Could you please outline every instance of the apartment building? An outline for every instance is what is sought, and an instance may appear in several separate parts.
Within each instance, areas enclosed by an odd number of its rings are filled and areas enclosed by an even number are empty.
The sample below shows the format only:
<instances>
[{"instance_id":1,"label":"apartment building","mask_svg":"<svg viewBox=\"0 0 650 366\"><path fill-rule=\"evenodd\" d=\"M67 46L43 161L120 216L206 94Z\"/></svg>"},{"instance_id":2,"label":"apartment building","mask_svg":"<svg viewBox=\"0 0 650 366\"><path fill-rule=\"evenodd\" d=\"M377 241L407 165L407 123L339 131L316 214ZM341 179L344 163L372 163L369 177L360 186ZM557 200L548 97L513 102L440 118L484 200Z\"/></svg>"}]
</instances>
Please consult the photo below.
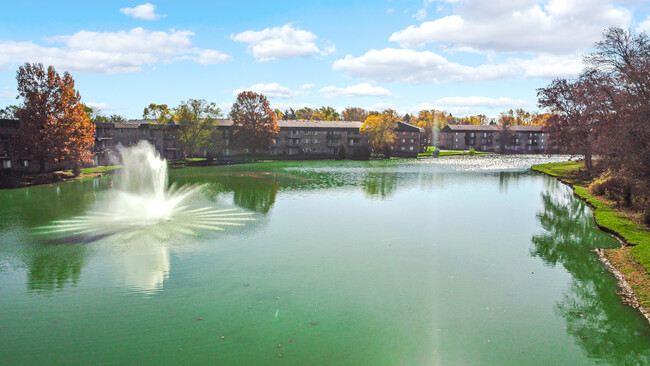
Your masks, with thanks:
<instances>
[{"instance_id":1,"label":"apartment building","mask_svg":"<svg viewBox=\"0 0 650 366\"><path fill-rule=\"evenodd\" d=\"M500 126L494 125L448 125L441 129L439 134L440 148L447 149L452 149L467 150L472 148L478 151L486 151L512 153L528 153L533 154L546 152L548 148L548 133L542 131L542 126L511 126L504 132Z\"/></svg>"}]
</instances>

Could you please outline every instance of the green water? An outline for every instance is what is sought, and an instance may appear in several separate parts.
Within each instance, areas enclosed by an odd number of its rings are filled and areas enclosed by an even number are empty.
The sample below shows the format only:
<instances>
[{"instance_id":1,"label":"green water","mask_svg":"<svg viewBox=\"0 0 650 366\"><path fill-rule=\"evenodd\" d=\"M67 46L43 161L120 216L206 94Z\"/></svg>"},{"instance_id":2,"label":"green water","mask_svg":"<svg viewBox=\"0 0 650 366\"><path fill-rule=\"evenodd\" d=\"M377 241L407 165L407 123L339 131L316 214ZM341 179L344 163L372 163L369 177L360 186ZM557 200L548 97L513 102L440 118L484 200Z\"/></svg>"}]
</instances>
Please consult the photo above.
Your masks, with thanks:
<instances>
[{"instance_id":1,"label":"green water","mask_svg":"<svg viewBox=\"0 0 650 366\"><path fill-rule=\"evenodd\" d=\"M590 250L618 246L616 240L594 228L589 208L572 197L570 190L552 179L526 169L540 158L467 157L383 162L281 162L221 167L179 169L169 172L172 183L206 183L194 204L250 212L256 220L221 232L197 229L194 235L172 234L163 225L146 227L134 234L64 238L33 234L38 227L86 213L102 200L112 178L0 192L0 365L158 365L175 364L220 365L650 365L650 325L634 310L620 303L615 281Z\"/></svg>"}]
</instances>

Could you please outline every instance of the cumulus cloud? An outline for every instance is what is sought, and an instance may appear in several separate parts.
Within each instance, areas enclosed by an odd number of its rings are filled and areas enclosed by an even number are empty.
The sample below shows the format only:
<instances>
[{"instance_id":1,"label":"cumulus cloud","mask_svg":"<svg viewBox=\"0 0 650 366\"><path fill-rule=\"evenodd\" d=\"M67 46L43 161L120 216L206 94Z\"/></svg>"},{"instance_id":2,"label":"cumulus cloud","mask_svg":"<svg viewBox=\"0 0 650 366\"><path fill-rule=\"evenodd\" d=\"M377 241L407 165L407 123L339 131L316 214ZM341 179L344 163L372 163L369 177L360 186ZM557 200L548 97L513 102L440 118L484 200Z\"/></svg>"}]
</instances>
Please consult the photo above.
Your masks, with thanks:
<instances>
[{"instance_id":1,"label":"cumulus cloud","mask_svg":"<svg viewBox=\"0 0 650 366\"><path fill-rule=\"evenodd\" d=\"M271 102L270 105L271 109L278 109L282 111L283 111L287 110L291 108L295 110L297 110L303 108L310 108L314 109L319 107L312 104L306 103L275 103Z\"/></svg>"},{"instance_id":2,"label":"cumulus cloud","mask_svg":"<svg viewBox=\"0 0 650 366\"><path fill-rule=\"evenodd\" d=\"M416 115L420 110L430 110L443 111L458 116L474 115L480 113L485 113L485 109L499 112L508 109L535 107L535 103L523 100L517 100L505 97L496 98L476 96L468 97L448 97L439 99L433 102L426 102L415 105L399 106L389 103L377 103L371 106L364 107L368 110L381 111L388 109L393 109L402 115L407 113Z\"/></svg>"},{"instance_id":3,"label":"cumulus cloud","mask_svg":"<svg viewBox=\"0 0 650 366\"><path fill-rule=\"evenodd\" d=\"M646 20L640 23L638 29L637 27L637 32L645 32L649 34L650 34L650 15Z\"/></svg>"},{"instance_id":4,"label":"cumulus cloud","mask_svg":"<svg viewBox=\"0 0 650 366\"><path fill-rule=\"evenodd\" d=\"M233 95L236 95L244 91L252 91L263 94L268 98L273 98L288 99L293 98L299 96L305 95L305 91L295 91L285 86L283 86L277 83L258 83L248 88L244 88L233 91Z\"/></svg>"},{"instance_id":5,"label":"cumulus cloud","mask_svg":"<svg viewBox=\"0 0 650 366\"><path fill-rule=\"evenodd\" d=\"M142 71L144 66L159 63L168 63L180 60L191 60L203 64L221 63L230 61L231 57L214 50L203 50L193 47L191 37L195 34L190 31L151 31L140 28L135 28L129 31L107 32L95 32L83 30L72 35L56 36L46 40L51 43L63 43L62 47L46 47L30 41L26 42L0 41L0 66L8 64L18 64L26 62L41 62L67 71L78 72L116 74Z\"/></svg>"},{"instance_id":6,"label":"cumulus cloud","mask_svg":"<svg viewBox=\"0 0 650 366\"><path fill-rule=\"evenodd\" d=\"M377 82L402 82L415 84L426 83L467 82L480 82L502 80L520 77L550 79L561 77L575 77L582 71L582 60L580 54L564 55L558 55L542 54L536 57L528 59L520 58L510 58L505 61L497 63L491 63L475 66L468 66L449 61L445 57L429 51L419 51L408 49L394 49L389 48L381 50L371 50L359 57L347 56L334 62L332 69L345 72L352 77L368 79Z\"/></svg>"},{"instance_id":7,"label":"cumulus cloud","mask_svg":"<svg viewBox=\"0 0 650 366\"><path fill-rule=\"evenodd\" d=\"M250 30L231 35L232 41L247 43L257 61L263 62L273 60L280 58L288 58L307 57L317 55L325 55L334 51L335 47L333 45L327 44L322 51L315 43L317 36L311 32L294 28L291 24L287 24L281 27L266 28L260 31L254 31Z\"/></svg>"},{"instance_id":8,"label":"cumulus cloud","mask_svg":"<svg viewBox=\"0 0 650 366\"><path fill-rule=\"evenodd\" d=\"M583 68L582 56L578 54L563 56L551 55L546 54L530 59L517 59L512 62L522 68L524 78L539 78L543 79L564 78L571 78L579 75Z\"/></svg>"},{"instance_id":9,"label":"cumulus cloud","mask_svg":"<svg viewBox=\"0 0 650 366\"><path fill-rule=\"evenodd\" d=\"M373 86L368 83L361 83L356 85L343 88L332 86L328 86L324 87L319 90L325 97L361 97L365 96L384 97L391 95L390 91L386 89L381 87Z\"/></svg>"},{"instance_id":10,"label":"cumulus cloud","mask_svg":"<svg viewBox=\"0 0 650 366\"><path fill-rule=\"evenodd\" d=\"M506 109L534 107L535 103L522 100L516 100L505 97L495 98L476 96L472 96L468 97L447 97L436 100L435 105L443 107L468 108Z\"/></svg>"},{"instance_id":11,"label":"cumulus cloud","mask_svg":"<svg viewBox=\"0 0 650 366\"><path fill-rule=\"evenodd\" d=\"M413 15L413 19L414 18L419 21L423 21L426 17L427 16L427 12L426 8L419 9L417 13Z\"/></svg>"},{"instance_id":12,"label":"cumulus cloud","mask_svg":"<svg viewBox=\"0 0 650 366\"><path fill-rule=\"evenodd\" d=\"M156 20L162 17L164 17L167 15L161 15L155 13L156 6L150 3L146 3L137 6L133 8L120 8L120 12L126 15L136 19L152 20Z\"/></svg>"},{"instance_id":13,"label":"cumulus cloud","mask_svg":"<svg viewBox=\"0 0 650 366\"><path fill-rule=\"evenodd\" d=\"M419 47L429 43L449 43L455 45L484 51L561 54L579 52L589 47L600 38L604 29L610 26L629 26L632 16L630 10L617 6L613 0L545 0L540 3L538 0L496 0L492 1L468 0L454 6L454 14L403 29L391 35L390 40L407 47Z\"/></svg>"},{"instance_id":14,"label":"cumulus cloud","mask_svg":"<svg viewBox=\"0 0 650 366\"><path fill-rule=\"evenodd\" d=\"M478 66L467 66L448 61L445 57L429 51L417 51L409 49L396 49L388 48L381 50L371 50L359 57L348 55L343 59L335 61L333 65L334 70L343 71L354 77L366 78L378 82L434 83L451 82L468 82L489 81L503 79L515 75L518 71L507 64L490 64Z\"/></svg>"}]
</instances>

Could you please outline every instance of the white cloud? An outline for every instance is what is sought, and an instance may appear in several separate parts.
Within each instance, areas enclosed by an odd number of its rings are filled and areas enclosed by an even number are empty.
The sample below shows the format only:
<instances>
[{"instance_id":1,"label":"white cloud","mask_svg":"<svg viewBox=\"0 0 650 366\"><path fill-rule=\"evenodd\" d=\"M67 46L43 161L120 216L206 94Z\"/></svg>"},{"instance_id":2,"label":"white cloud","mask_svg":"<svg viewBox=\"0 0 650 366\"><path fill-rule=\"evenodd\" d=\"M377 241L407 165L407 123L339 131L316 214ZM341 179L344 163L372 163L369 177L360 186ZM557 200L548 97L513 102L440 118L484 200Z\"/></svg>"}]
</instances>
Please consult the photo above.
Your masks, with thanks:
<instances>
[{"instance_id":1,"label":"white cloud","mask_svg":"<svg viewBox=\"0 0 650 366\"><path fill-rule=\"evenodd\" d=\"M292 108L296 110L303 108L313 108L311 109L319 108L315 106L315 105L307 103L270 103L271 110L272 109L278 109L282 111L288 110L288 109Z\"/></svg>"},{"instance_id":2,"label":"white cloud","mask_svg":"<svg viewBox=\"0 0 650 366\"><path fill-rule=\"evenodd\" d=\"M526 60L520 59L513 62L518 64L524 71L524 77L529 78L534 78L551 79L560 77L563 78L571 78L579 75L583 68L582 56L578 54L563 56L550 55L546 54L535 58Z\"/></svg>"},{"instance_id":3,"label":"white cloud","mask_svg":"<svg viewBox=\"0 0 650 366\"><path fill-rule=\"evenodd\" d=\"M312 88L316 85L312 83L306 83L302 85L300 89L303 90L307 90Z\"/></svg>"},{"instance_id":4,"label":"white cloud","mask_svg":"<svg viewBox=\"0 0 650 366\"><path fill-rule=\"evenodd\" d=\"M522 100L516 100L504 97L496 98L474 96L469 97L447 97L436 100L434 104L443 107L468 108L506 109L534 107L535 103Z\"/></svg>"},{"instance_id":5,"label":"white cloud","mask_svg":"<svg viewBox=\"0 0 650 366\"><path fill-rule=\"evenodd\" d=\"M638 33L639 32L645 32L649 34L650 34L650 15L646 20L640 23L638 28L636 29Z\"/></svg>"},{"instance_id":6,"label":"white cloud","mask_svg":"<svg viewBox=\"0 0 650 366\"><path fill-rule=\"evenodd\" d=\"M389 49L371 50L359 57L347 56L334 62L332 69L345 72L352 77L369 79L378 82L401 82L417 84L423 83L468 82L477 82L492 81L516 78L520 77L529 78L551 79L559 77L576 77L582 70L582 59L579 54L561 55L542 54L531 59L519 58L510 58L503 62L486 64L475 66L468 66L457 63L451 62L441 55L428 51L417 51L409 49Z\"/></svg>"},{"instance_id":7,"label":"white cloud","mask_svg":"<svg viewBox=\"0 0 650 366\"><path fill-rule=\"evenodd\" d=\"M17 93L11 90L7 87L3 88L0 88L0 98L16 98L17 94Z\"/></svg>"},{"instance_id":8,"label":"white cloud","mask_svg":"<svg viewBox=\"0 0 650 366\"><path fill-rule=\"evenodd\" d=\"M247 88L239 89L234 91L232 95L237 95L244 91L252 91L263 94L268 98L275 98L288 99L303 95L306 93L303 91L294 91L287 87L281 85L277 83L259 83Z\"/></svg>"},{"instance_id":9,"label":"white cloud","mask_svg":"<svg viewBox=\"0 0 650 366\"><path fill-rule=\"evenodd\" d=\"M518 69L513 69L512 65L506 64L489 64L478 66L467 66L452 62L437 54L429 51L418 51L407 49L396 49L389 48L381 50L371 50L359 57L348 55L344 58L334 62L333 69L346 72L353 77L365 78L379 82L433 83L452 82L469 82L490 81L508 78L518 73Z\"/></svg>"},{"instance_id":10,"label":"white cloud","mask_svg":"<svg viewBox=\"0 0 650 366\"><path fill-rule=\"evenodd\" d=\"M191 60L203 64L227 62L231 57L214 50L203 50L193 47L190 37L195 34L190 31L151 31L140 28L135 28L129 31L107 32L95 32L83 30L71 35L51 37L47 41L51 43L64 43L63 47L47 47L31 42L0 41L0 65L13 64L18 64L26 62L41 62L67 71L110 74L135 72L142 71L144 66L159 63L169 63L180 60Z\"/></svg>"},{"instance_id":11,"label":"white cloud","mask_svg":"<svg viewBox=\"0 0 650 366\"><path fill-rule=\"evenodd\" d=\"M387 14L389 14L393 13L395 9L394 8L390 8L387 10Z\"/></svg>"},{"instance_id":12,"label":"white cloud","mask_svg":"<svg viewBox=\"0 0 650 366\"><path fill-rule=\"evenodd\" d=\"M126 15L137 19L152 20L156 20L162 17L164 17L167 15L161 15L155 13L156 6L150 3L146 3L137 6L133 8L120 8L120 12Z\"/></svg>"},{"instance_id":13,"label":"white cloud","mask_svg":"<svg viewBox=\"0 0 650 366\"><path fill-rule=\"evenodd\" d=\"M409 47L418 47L430 43L449 43L485 51L534 53L551 53L558 54L579 52L591 46L600 39L604 29L610 26L629 26L631 19L631 11L618 6L611 0L545 0L540 3L538 0L496 0L492 1L468 0L455 6L455 13L432 21L425 22L418 26L412 26L392 34L390 40Z\"/></svg>"},{"instance_id":14,"label":"white cloud","mask_svg":"<svg viewBox=\"0 0 650 366\"><path fill-rule=\"evenodd\" d=\"M426 8L421 8L417 13L413 15L413 19L414 18L419 21L423 21L426 17L427 16L427 12Z\"/></svg>"},{"instance_id":15,"label":"white cloud","mask_svg":"<svg viewBox=\"0 0 650 366\"><path fill-rule=\"evenodd\" d=\"M327 86L318 90L326 97L361 97L366 96L385 97L391 95L390 91L386 89L381 87L373 86L368 83L361 83L356 85L343 88L332 86Z\"/></svg>"},{"instance_id":16,"label":"white cloud","mask_svg":"<svg viewBox=\"0 0 650 366\"><path fill-rule=\"evenodd\" d=\"M217 50L212 50L207 49L203 50L197 50L198 54L198 57L190 57L190 59L200 64L204 65L219 64L228 62L232 61L232 57Z\"/></svg>"},{"instance_id":17,"label":"white cloud","mask_svg":"<svg viewBox=\"0 0 650 366\"><path fill-rule=\"evenodd\" d=\"M332 45L326 45L324 51L319 48L314 41L318 37L311 32L294 28L291 24L287 24L281 27L266 28L266 29L259 31L248 30L238 34L232 34L231 39L237 42L248 43L248 49L252 51L254 56L258 61L263 62L281 58L288 58L305 57L317 55L325 55L334 51L335 47Z\"/></svg>"}]
</instances>

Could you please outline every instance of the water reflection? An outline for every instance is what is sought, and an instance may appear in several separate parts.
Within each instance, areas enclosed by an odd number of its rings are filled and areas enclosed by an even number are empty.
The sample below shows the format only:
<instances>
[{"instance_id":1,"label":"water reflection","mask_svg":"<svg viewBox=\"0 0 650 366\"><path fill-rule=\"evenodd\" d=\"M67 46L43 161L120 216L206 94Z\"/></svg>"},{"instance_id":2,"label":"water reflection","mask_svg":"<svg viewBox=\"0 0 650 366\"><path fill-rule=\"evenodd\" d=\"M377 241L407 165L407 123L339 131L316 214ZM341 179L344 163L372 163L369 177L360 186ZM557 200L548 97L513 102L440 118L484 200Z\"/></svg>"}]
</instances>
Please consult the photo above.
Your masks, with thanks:
<instances>
[{"instance_id":1,"label":"water reflection","mask_svg":"<svg viewBox=\"0 0 650 366\"><path fill-rule=\"evenodd\" d=\"M369 172L366 176L362 184L364 192L371 198L376 198L387 199L393 194L397 187L397 182L398 176L396 173L386 172L382 173L378 172Z\"/></svg>"},{"instance_id":2,"label":"water reflection","mask_svg":"<svg viewBox=\"0 0 650 366\"><path fill-rule=\"evenodd\" d=\"M30 257L26 258L27 272L27 284L28 290L41 293L50 293L56 290L63 290L67 284L74 286L78 284L81 274L81 270L84 265L87 255L87 248L80 245L57 246L47 246L39 248L32 252Z\"/></svg>"},{"instance_id":3,"label":"water reflection","mask_svg":"<svg viewBox=\"0 0 650 366\"><path fill-rule=\"evenodd\" d=\"M531 254L541 258L549 265L562 265L572 276L572 282L564 294L563 300L556 305L556 310L566 321L568 334L574 336L576 341L590 358L611 363L615 365L650 365L650 333L646 323L637 319L642 316L629 307L621 306L614 277L603 274L605 269L591 250L598 247L616 247L618 242L606 234L596 229L590 211L583 202L573 198L571 192L555 183L555 188L541 194L545 209L536 216L545 231L531 239L535 247L531 249Z\"/></svg>"}]
</instances>

